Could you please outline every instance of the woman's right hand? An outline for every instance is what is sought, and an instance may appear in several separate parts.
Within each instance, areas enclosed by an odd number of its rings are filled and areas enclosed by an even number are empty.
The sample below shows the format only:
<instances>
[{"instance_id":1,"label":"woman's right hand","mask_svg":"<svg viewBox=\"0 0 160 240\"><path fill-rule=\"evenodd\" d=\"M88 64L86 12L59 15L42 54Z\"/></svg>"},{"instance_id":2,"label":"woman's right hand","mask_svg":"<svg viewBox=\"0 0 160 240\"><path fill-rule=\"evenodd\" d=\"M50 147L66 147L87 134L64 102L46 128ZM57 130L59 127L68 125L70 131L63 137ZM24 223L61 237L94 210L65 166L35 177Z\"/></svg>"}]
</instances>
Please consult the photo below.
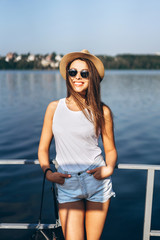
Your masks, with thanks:
<instances>
[{"instance_id":1,"label":"woman's right hand","mask_svg":"<svg viewBox=\"0 0 160 240\"><path fill-rule=\"evenodd\" d=\"M49 181L57 183L63 185L65 181L65 178L69 178L72 176L69 174L65 174L58 172L54 172L48 171L46 175L46 179Z\"/></svg>"}]
</instances>

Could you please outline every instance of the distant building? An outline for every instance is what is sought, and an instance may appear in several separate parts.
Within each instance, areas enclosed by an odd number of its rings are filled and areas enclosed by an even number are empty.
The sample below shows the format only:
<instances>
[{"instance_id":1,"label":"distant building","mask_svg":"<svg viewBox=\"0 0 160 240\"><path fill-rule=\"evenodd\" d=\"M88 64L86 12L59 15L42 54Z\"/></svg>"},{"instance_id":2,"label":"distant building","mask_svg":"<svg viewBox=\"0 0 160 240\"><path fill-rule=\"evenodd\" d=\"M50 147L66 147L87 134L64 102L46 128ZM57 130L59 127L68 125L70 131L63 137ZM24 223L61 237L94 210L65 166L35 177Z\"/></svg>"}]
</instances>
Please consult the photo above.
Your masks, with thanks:
<instances>
[{"instance_id":1,"label":"distant building","mask_svg":"<svg viewBox=\"0 0 160 240\"><path fill-rule=\"evenodd\" d=\"M16 57L14 61L17 62L21 60L22 58L22 56L20 55Z\"/></svg>"},{"instance_id":2,"label":"distant building","mask_svg":"<svg viewBox=\"0 0 160 240\"><path fill-rule=\"evenodd\" d=\"M43 67L48 67L50 65L50 61L47 60L43 58L42 57L41 64Z\"/></svg>"},{"instance_id":3,"label":"distant building","mask_svg":"<svg viewBox=\"0 0 160 240\"><path fill-rule=\"evenodd\" d=\"M47 55L45 59L47 60L45 61L51 62L52 55Z\"/></svg>"},{"instance_id":4,"label":"distant building","mask_svg":"<svg viewBox=\"0 0 160 240\"><path fill-rule=\"evenodd\" d=\"M59 66L59 62L56 62L55 65L56 68L60 67Z\"/></svg>"},{"instance_id":5,"label":"distant building","mask_svg":"<svg viewBox=\"0 0 160 240\"><path fill-rule=\"evenodd\" d=\"M50 64L51 67L54 68L58 68L59 64L60 63L52 61Z\"/></svg>"},{"instance_id":6,"label":"distant building","mask_svg":"<svg viewBox=\"0 0 160 240\"><path fill-rule=\"evenodd\" d=\"M13 59L14 55L13 53L8 53L6 56L5 61L8 62Z\"/></svg>"},{"instance_id":7,"label":"distant building","mask_svg":"<svg viewBox=\"0 0 160 240\"><path fill-rule=\"evenodd\" d=\"M160 52L156 52L155 55L160 56Z\"/></svg>"},{"instance_id":8,"label":"distant building","mask_svg":"<svg viewBox=\"0 0 160 240\"><path fill-rule=\"evenodd\" d=\"M31 62L35 60L35 55L32 55L32 54L28 56L27 61L27 62Z\"/></svg>"},{"instance_id":9,"label":"distant building","mask_svg":"<svg viewBox=\"0 0 160 240\"><path fill-rule=\"evenodd\" d=\"M49 66L54 69L54 68L58 68L60 59L61 59L60 55L57 55L55 58L56 61L53 61L52 58L52 54L47 55L45 58L44 57L41 61L41 65L44 67L49 67ZM57 60L56 58L57 56Z\"/></svg>"},{"instance_id":10,"label":"distant building","mask_svg":"<svg viewBox=\"0 0 160 240\"><path fill-rule=\"evenodd\" d=\"M62 57L60 55L56 55L55 58L56 61L59 62L61 61Z\"/></svg>"}]
</instances>

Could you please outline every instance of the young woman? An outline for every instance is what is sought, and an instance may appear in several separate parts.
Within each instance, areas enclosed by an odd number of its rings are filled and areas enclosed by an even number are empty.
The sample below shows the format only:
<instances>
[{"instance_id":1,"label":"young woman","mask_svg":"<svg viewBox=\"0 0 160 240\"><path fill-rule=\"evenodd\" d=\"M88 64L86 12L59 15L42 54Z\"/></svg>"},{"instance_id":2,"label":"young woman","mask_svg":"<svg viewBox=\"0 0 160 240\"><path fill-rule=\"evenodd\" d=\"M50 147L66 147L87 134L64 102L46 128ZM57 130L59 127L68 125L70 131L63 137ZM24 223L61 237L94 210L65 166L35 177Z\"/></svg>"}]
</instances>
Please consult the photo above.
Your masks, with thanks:
<instances>
[{"instance_id":1,"label":"young woman","mask_svg":"<svg viewBox=\"0 0 160 240\"><path fill-rule=\"evenodd\" d=\"M75 52L67 54L62 59L60 65L60 72L62 76L66 81L67 91L67 97L50 103L47 108L44 121L38 152L39 161L43 171L50 167L49 160L49 149L52 138L54 135L56 150L56 160L59 166L57 172L47 171L46 178L50 181L56 183L57 189L57 197L59 204L59 214L64 236L66 240L83 240L86 232L87 240L99 240L104 226L111 196L115 195L112 189L112 182L110 177L113 173L117 157L117 153L114 140L113 123L111 111L106 105L101 102L100 95L100 83L104 76L104 66L100 59L89 53L86 49L80 52ZM98 144L98 139L101 134L105 155L105 162L102 156L102 151Z\"/></svg>"}]
</instances>

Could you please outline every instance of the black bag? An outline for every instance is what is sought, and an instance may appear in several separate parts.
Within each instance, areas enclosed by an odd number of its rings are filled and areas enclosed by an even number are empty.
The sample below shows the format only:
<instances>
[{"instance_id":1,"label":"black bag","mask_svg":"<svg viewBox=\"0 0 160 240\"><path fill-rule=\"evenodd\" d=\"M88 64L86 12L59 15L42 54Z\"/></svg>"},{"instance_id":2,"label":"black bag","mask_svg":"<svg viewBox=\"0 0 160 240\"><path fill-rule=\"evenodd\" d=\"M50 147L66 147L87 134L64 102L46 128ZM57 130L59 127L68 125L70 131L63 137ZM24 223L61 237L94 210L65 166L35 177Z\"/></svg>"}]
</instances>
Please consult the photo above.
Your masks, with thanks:
<instances>
[{"instance_id":1,"label":"black bag","mask_svg":"<svg viewBox=\"0 0 160 240\"><path fill-rule=\"evenodd\" d=\"M40 214L38 223L39 227L37 227L36 233L32 235L32 240L64 240L63 234L59 219L58 209L58 205L55 192L55 185L56 184L52 183L52 187L53 199L55 214L56 219L56 223L54 227L55 228L49 228L41 229L40 224L41 224L42 212L43 200L44 194L44 190L46 175L47 171L49 170L53 171L50 169L46 169L45 173L44 173L42 189L41 200L40 210ZM45 225L44 226L45 228Z\"/></svg>"}]
</instances>

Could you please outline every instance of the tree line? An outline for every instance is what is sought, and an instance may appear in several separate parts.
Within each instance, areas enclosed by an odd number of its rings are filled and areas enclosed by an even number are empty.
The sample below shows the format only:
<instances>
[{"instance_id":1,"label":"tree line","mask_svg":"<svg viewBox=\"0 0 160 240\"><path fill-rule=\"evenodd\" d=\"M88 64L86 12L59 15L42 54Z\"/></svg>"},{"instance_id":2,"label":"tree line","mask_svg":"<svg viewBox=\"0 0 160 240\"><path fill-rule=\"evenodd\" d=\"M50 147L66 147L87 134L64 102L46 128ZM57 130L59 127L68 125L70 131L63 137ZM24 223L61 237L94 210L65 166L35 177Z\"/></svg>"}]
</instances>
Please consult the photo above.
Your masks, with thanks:
<instances>
[{"instance_id":1,"label":"tree line","mask_svg":"<svg viewBox=\"0 0 160 240\"><path fill-rule=\"evenodd\" d=\"M120 54L122 55L117 55L113 57L112 56L102 55L98 55L96 56L100 58L104 65L105 69L160 69L160 56L158 55L142 55L124 54ZM5 59L5 57L1 57L0 60L0 70L19 69L29 70L30 69L52 69L50 66L44 67L41 63L42 58L44 58L48 55L41 56L43 55L35 55L35 57L34 61L27 61L28 54L20 55L22 56L21 60L15 62L15 58L14 58L7 62ZM52 59L54 62L56 54L54 52Z\"/></svg>"},{"instance_id":2,"label":"tree line","mask_svg":"<svg viewBox=\"0 0 160 240\"><path fill-rule=\"evenodd\" d=\"M108 56L103 55L105 56L100 55L98 56L102 61L104 65L105 69L160 69L160 56L156 55L139 55L125 54L121 54L123 55L118 55L114 57Z\"/></svg>"}]
</instances>

